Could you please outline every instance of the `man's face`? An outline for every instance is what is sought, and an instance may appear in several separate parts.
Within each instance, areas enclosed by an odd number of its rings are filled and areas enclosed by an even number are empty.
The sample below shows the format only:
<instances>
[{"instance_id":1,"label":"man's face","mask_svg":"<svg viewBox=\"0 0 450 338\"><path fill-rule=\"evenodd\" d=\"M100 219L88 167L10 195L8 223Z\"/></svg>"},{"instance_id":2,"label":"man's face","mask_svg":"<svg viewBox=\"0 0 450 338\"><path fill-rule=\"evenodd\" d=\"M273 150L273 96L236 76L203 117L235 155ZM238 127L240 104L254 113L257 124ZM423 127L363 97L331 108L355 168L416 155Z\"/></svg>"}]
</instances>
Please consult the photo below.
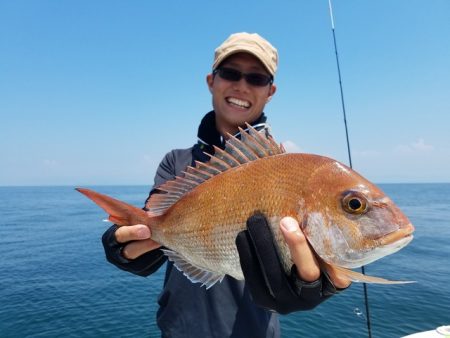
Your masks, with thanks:
<instances>
[{"instance_id":1,"label":"man's face","mask_svg":"<svg viewBox=\"0 0 450 338\"><path fill-rule=\"evenodd\" d=\"M208 86L212 94L213 107L216 114L216 125L220 133L228 132L232 133L236 132L238 126L244 126L245 122L251 123L259 117L263 110L265 105L271 98L277 89L273 84L260 87L248 84L243 76L239 81L230 81L221 78L219 74L214 75L210 74L207 77ZM259 60L251 54L243 53L239 53L231 56L224 61L220 66L234 69L244 73L257 73L270 75Z\"/></svg>"}]
</instances>

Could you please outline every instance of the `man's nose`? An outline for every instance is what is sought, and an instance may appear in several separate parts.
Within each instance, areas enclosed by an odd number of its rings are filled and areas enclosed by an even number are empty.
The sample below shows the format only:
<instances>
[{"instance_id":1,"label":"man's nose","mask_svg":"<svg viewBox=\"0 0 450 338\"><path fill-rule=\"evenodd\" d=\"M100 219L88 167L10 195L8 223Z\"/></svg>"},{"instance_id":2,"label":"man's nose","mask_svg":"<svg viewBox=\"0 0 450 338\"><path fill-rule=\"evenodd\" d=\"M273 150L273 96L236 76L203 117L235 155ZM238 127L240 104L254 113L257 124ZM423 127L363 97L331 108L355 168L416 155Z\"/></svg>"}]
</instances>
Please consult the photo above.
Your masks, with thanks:
<instances>
[{"instance_id":1,"label":"man's nose","mask_svg":"<svg viewBox=\"0 0 450 338\"><path fill-rule=\"evenodd\" d=\"M235 90L244 91L248 91L249 89L249 85L244 76L242 76L240 80L233 82L233 87Z\"/></svg>"}]
</instances>

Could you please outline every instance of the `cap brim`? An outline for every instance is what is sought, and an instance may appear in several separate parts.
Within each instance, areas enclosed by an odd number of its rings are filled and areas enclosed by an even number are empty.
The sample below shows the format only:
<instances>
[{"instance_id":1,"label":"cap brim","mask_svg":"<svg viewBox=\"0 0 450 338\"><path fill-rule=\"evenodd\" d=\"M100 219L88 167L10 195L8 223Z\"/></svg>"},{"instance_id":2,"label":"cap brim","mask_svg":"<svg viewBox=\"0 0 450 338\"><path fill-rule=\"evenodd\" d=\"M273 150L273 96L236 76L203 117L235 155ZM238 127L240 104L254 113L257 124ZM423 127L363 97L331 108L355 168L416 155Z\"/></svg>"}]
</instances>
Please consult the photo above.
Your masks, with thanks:
<instances>
[{"instance_id":1,"label":"cap brim","mask_svg":"<svg viewBox=\"0 0 450 338\"><path fill-rule=\"evenodd\" d=\"M220 57L216 59L213 65L213 69L215 69L226 59L231 56L235 54L241 53L245 53L250 54L257 58L268 72L270 74L274 77L274 72L270 70L270 65L269 65L265 62L263 57L256 52L248 49L236 49L238 50L233 50L226 53L223 53Z\"/></svg>"}]
</instances>

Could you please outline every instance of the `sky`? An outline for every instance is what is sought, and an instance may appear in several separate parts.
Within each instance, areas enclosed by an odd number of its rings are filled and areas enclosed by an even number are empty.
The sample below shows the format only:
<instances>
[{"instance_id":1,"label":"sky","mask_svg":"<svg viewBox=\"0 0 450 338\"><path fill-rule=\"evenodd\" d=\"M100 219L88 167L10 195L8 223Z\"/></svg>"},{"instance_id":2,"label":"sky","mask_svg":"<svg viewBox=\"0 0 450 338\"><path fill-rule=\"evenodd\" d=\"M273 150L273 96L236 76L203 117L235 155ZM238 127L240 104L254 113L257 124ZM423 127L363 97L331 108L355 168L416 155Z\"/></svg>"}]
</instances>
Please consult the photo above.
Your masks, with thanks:
<instances>
[{"instance_id":1,"label":"sky","mask_svg":"<svg viewBox=\"0 0 450 338\"><path fill-rule=\"evenodd\" d=\"M265 110L276 141L294 143L299 151L328 156L348 164L347 150L328 0L255 1L134 1L0 0L0 186L47 185L101 185L152 184L155 171L162 157L171 149L189 147L195 143L199 121L211 108L211 96L206 85L206 76L211 70L214 49L233 32L258 32L278 49L280 61L276 78L277 92ZM374 183L450 182L450 0L378 0L374 1L334 0L332 4L346 109L353 168Z\"/></svg>"}]
</instances>

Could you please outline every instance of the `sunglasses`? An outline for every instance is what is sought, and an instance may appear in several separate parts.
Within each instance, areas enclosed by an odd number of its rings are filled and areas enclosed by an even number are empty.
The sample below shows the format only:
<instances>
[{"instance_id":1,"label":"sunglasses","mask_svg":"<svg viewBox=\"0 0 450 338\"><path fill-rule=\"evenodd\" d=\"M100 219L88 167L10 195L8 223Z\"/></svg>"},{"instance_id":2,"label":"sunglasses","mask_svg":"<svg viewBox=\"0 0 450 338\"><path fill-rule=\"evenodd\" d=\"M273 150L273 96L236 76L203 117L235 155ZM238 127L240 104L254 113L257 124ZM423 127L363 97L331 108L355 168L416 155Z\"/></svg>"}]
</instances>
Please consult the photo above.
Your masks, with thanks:
<instances>
[{"instance_id":1,"label":"sunglasses","mask_svg":"<svg viewBox=\"0 0 450 338\"><path fill-rule=\"evenodd\" d=\"M224 67L217 68L213 71L213 75L218 74L222 79L235 82L240 81L243 76L247 83L253 86L263 87L269 84L273 84L273 78L274 77L259 73L244 73L239 71L235 69Z\"/></svg>"}]
</instances>

